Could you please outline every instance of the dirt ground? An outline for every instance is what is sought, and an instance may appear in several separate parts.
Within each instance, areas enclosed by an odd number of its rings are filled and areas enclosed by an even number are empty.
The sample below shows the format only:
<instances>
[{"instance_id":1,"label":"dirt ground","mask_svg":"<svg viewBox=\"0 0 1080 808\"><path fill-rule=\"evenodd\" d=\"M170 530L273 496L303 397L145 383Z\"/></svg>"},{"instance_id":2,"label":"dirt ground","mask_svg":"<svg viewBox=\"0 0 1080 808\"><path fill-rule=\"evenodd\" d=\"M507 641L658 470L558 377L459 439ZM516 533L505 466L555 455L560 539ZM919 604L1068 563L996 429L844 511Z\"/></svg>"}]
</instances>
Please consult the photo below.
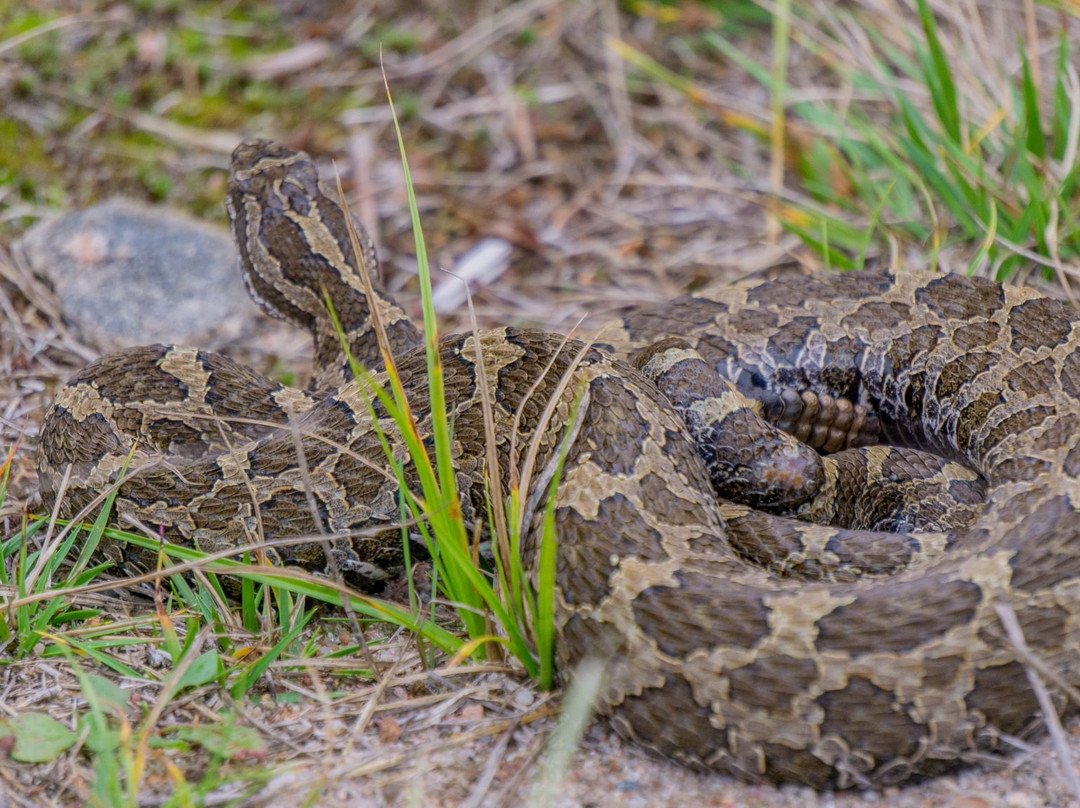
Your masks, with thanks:
<instances>
[{"instance_id":1,"label":"dirt ground","mask_svg":"<svg viewBox=\"0 0 1080 808\"><path fill-rule=\"evenodd\" d=\"M770 178L769 94L743 70L707 46L706 32L718 32L760 65L770 64L768 16L751 3L675 4L523 0L519 2L399 2L232 4L49 2L31 10L0 6L0 247L7 247L34 221L117 194L173 205L220 224L228 152L243 136L272 136L315 155L329 175L333 159L359 217L378 240L386 285L418 316L414 252L399 158L379 67L379 48L398 108L433 264L469 276L480 323L534 325L564 331L613 307L672 297L688 289L766 272L820 268L820 259L768 219L770 200L801 198L792 167L780 195ZM207 805L500 806L524 804L563 806L829 807L1066 808L1071 802L1049 740L1020 743L1012 756L904 789L836 794L751 785L694 773L625 745L602 722L590 726L554 796L532 793L559 699L533 690L519 672L492 667L423 670L412 644L400 639L379 651L392 673L379 684L335 672L338 661L329 657L300 670L273 666L262 702L235 704L221 693L202 689L169 705L161 727L217 722L225 711L263 738L261 752L220 761L199 750L160 748L152 753L137 805L165 804L179 782L208 784L190 803ZM0 255L0 456L14 449L7 495L0 503L0 532L6 539L37 506L34 461L36 432L49 397L63 379L103 349L65 321L47 290L28 284L6 248ZM38 709L71 723L80 688L70 667L40 646L25 657L0 656L0 718ZM0 747L0 806L84 805L93 773L78 749L45 764L17 763ZM303 337L269 322L225 349L243 362L304 377L310 351ZM793 96L831 98L849 91L828 68L828 53L813 53L814 18L828 20L833 4L812 2L790 65ZM914 19L911 4L881 0L837 5L899 42ZM1013 63L1023 3L980 6L983 34ZM457 282L443 275L439 310L446 333L466 322ZM619 57L618 41L648 55L691 84L657 80ZM937 12L965 54L968 5L938 3ZM153 607L147 598L128 603L105 593L92 601L117 618ZM150 679L127 682L135 713L153 705L156 691ZM1059 17L1043 9L1040 29L1051 55ZM902 244L892 249L913 266L925 259L925 245ZM940 262L961 264L973 246L946 244ZM483 261L471 249L486 239L507 258ZM153 655L141 645L124 658L150 671ZM1080 751L1080 733L1074 723L1065 727L1074 760ZM890 244L872 244L870 260L888 255Z\"/></svg>"}]
</instances>

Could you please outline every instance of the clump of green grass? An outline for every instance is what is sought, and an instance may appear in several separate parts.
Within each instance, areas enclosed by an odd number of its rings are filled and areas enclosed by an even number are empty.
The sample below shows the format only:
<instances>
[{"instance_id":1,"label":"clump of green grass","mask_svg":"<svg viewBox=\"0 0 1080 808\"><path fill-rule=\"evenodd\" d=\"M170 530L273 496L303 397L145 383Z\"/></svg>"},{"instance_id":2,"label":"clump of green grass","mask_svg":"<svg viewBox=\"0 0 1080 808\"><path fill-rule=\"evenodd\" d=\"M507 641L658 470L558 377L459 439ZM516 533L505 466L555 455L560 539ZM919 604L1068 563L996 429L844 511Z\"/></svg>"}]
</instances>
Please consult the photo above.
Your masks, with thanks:
<instances>
[{"instance_id":1,"label":"clump of green grass","mask_svg":"<svg viewBox=\"0 0 1080 808\"><path fill-rule=\"evenodd\" d=\"M1048 267L1080 257L1080 222L1073 211L1078 186L1077 142L1080 130L1077 108L1080 92L1064 26L1057 47L1050 103L1044 103L1031 61L1039 57L1020 45L1021 69L988 119L973 119L964 88L953 78L956 73L927 0L918 0L921 36L913 37L910 55L878 38L881 56L872 73L854 72L845 77L855 85L881 97L887 105L886 120L872 118L866 105L853 105L844 111L831 104L808 105L792 111L824 134L798 164L806 189L826 208L817 212L820 233L826 228L843 235L832 209L870 217L888 236L930 244L932 263L946 241L977 245L967 262L968 272L982 271L1004 281L1032 259ZM903 89L903 82L889 76L918 80L925 89L930 109L919 108ZM840 169L855 194L843 194L827 179ZM810 227L793 227L808 243L825 246Z\"/></svg>"},{"instance_id":2,"label":"clump of green grass","mask_svg":"<svg viewBox=\"0 0 1080 808\"><path fill-rule=\"evenodd\" d=\"M192 795L206 794L232 777L258 784L270 776L222 769L222 762L261 751L264 742L244 728L160 726L157 721L176 698L208 684L229 703L254 698L269 667L280 661L293 661L298 666L319 653L320 639L329 629L311 624L316 611L308 603L340 604L343 597L370 622L402 624L448 655L464 643L455 633L396 604L358 595L332 582L292 569L281 569L217 557L136 534L105 527L114 492L106 500L92 525L54 523L63 529L49 537L50 519L32 520L0 546L0 581L9 593L0 604L0 662L37 657L63 659L78 679L85 704L74 732L42 712L29 712L0 723L0 737L12 737L16 760L46 763L78 745L90 756L94 777L90 785L90 805L139 805L140 783L155 749L167 746L202 746L216 763L196 782L187 782L177 767L165 764L177 790L175 805L199 803ZM136 577L132 582L156 580L153 611L127 619L114 620L106 610L78 605L94 594L125 585L99 576L109 564L86 565L86 560L103 538L161 551L161 572ZM157 683L157 696L149 712L134 723L130 717L130 694L109 678L84 670L88 661L127 681ZM164 669L131 661L132 649L151 645L170 660ZM222 574L242 580L239 604L230 605L220 580ZM370 677L374 672L362 663L342 674ZM357 654L359 644L337 649L336 655ZM204 649L209 637L214 637L214 647ZM29 549L40 538L41 548Z\"/></svg>"},{"instance_id":3,"label":"clump of green grass","mask_svg":"<svg viewBox=\"0 0 1080 808\"><path fill-rule=\"evenodd\" d=\"M771 141L775 165L783 159L796 186L794 195L773 183L768 210L831 264L843 268L861 267L871 247L889 243L895 256L912 246L929 251L929 264L935 265L943 248L961 245L967 270L1008 280L1021 266L1033 262L1051 270L1080 258L1080 225L1075 202L1080 186L1077 155L1080 138L1080 89L1066 26L1062 25L1050 80L1040 82L1032 42L1019 42L1020 71L996 84L961 63L937 23L930 0L917 0L918 24L899 38L866 21L859 7L777 3L772 24L779 30L790 24L790 42L812 52L846 91L815 100L795 101L773 110L773 127L732 115L728 121ZM774 43L775 63L762 66L740 51L734 41L712 30L701 35L701 44L743 68L778 100L790 96L786 67L787 36ZM677 76L621 42L618 49L649 76L681 91L694 103L703 103L703 94L693 82ZM771 137L778 122L787 137Z\"/></svg>"},{"instance_id":4,"label":"clump of green grass","mask_svg":"<svg viewBox=\"0 0 1080 808\"><path fill-rule=\"evenodd\" d=\"M480 530L469 533L461 509L452 454L452 428L448 417L438 326L433 301L430 266L404 142L388 86L387 91L402 161L415 242L421 294L434 461L421 437L381 325L377 324L389 391L372 382L364 369L354 365L354 371L369 392L393 418L406 445L419 485L419 491L410 491L403 467L393 461L393 454L384 436L384 447L396 473L403 496L403 515L408 517L422 535L434 565L433 583L443 600L452 605L461 620L467 639L454 653L459 658L481 652L494 659L504 658L503 648L546 690L554 686L554 570L556 541L554 528L553 495L567 446L563 444L556 472L551 482L538 561L538 582L535 591L531 585L521 549L526 520L519 483L529 480L530 468L509 470L510 489L503 492L497 453L492 403L486 396L483 362L476 358L487 431L488 530L493 536L495 571L484 570L479 550ZM355 233L350 231L356 256L362 254ZM365 283L370 284L369 268L361 268ZM409 541L402 537L407 554Z\"/></svg>"}]
</instances>

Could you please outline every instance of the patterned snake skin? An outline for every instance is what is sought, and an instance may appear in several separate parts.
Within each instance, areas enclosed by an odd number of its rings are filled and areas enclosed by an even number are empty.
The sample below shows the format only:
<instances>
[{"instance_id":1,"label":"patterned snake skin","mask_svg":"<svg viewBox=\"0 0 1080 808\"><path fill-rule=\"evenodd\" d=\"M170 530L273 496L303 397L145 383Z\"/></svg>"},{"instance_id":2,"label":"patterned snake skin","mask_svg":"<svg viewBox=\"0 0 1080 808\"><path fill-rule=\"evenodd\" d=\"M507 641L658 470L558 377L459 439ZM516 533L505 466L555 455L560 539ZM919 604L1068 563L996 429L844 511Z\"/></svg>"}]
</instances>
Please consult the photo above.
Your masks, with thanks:
<instances>
[{"instance_id":1,"label":"patterned snake skin","mask_svg":"<svg viewBox=\"0 0 1080 808\"><path fill-rule=\"evenodd\" d=\"M1005 636L994 608L1005 603L1015 611L1029 646L1066 681L1080 683L1080 318L1064 305L1030 290L957 275L864 273L748 283L629 314L598 338L624 358L672 334L686 340L674 348L713 367L759 401L729 411L753 410L829 449L864 444L863 433L941 454L977 471L987 484L965 527L887 535L800 524L718 499L686 418L651 380L606 351L552 334L506 328L441 340L459 486L467 519L485 513L482 383L493 401L499 467L503 474L536 436L538 448L532 492L545 486L567 427L573 436L557 495L557 647L563 672L590 654L607 659L600 706L623 735L686 764L759 781L797 781L820 788L886 784L940 772L1035 725L1038 708L1023 665ZM274 561L324 569L327 545L351 582L376 590L399 563L398 494L358 383L350 376L322 298L333 299L352 350L370 368L383 364L369 315L379 311L422 436L431 433L425 361L416 329L383 291L366 292L360 272L373 269L375 257L366 241L356 255L344 233L344 213L319 187L307 157L261 141L244 143L235 152L227 203L252 294L269 310L310 328L316 339L317 373L311 393L285 388L221 356L162 345L132 349L97 360L60 390L41 430L40 473L43 497L51 505L67 473L61 512L71 516L113 483L133 446L132 475L120 486L115 519L135 521L205 550L250 546L256 537L331 536L270 553ZM123 572L155 568L157 554L112 544L107 551ZM920 476L895 470L889 449L863 452L884 479ZM945 474L956 508L971 506L970 478ZM377 416L395 456L405 462L404 444L388 417ZM539 517L534 513L525 551L532 563Z\"/></svg>"}]
</instances>

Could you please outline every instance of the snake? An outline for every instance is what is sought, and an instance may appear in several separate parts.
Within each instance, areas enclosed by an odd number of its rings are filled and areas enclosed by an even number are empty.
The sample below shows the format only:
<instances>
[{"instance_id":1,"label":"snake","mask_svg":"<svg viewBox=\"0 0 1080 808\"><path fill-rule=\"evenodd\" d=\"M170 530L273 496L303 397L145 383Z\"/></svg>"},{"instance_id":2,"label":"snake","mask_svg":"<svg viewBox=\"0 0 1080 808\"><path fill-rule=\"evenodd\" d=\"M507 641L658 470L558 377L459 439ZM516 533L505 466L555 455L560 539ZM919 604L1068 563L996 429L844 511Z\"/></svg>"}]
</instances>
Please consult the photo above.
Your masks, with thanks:
<instances>
[{"instance_id":1,"label":"snake","mask_svg":"<svg viewBox=\"0 0 1080 808\"><path fill-rule=\"evenodd\" d=\"M482 521L491 510L492 474L507 492L512 478L525 487L523 562L535 577L545 512L550 507L557 541L554 599L557 667L566 678L585 657L605 663L596 707L622 737L687 766L763 783L793 781L821 789L882 786L940 774L1038 728L1041 714L1026 662L1033 655L1062 683L1080 685L1080 318L1071 307L1034 289L975 277L895 268L750 280L627 311L588 340L509 326L441 337L432 345L441 365L460 509L465 520ZM418 474L397 424L371 392L390 383L385 357L392 356L420 441L431 447L433 426L425 337L374 277L375 249L320 181L309 156L266 141L244 141L233 154L226 205L250 293L267 311L309 329L316 345L313 381L305 390L287 387L217 353L173 346L141 346L103 357L77 373L58 391L39 432L39 474L43 501L63 516L79 515L115 486L113 520L204 551L264 549L271 562L338 571L356 587L375 592L401 568L401 490L390 457L412 487ZM754 416L810 441L813 456L855 450L888 482L918 484L871 441L940 455L944 485L915 499L952 498L945 507L971 510L958 524L893 532L810 523L716 496L708 453L730 439L712 434L715 420ZM120 542L106 542L103 550L120 573L156 569L157 554ZM734 405L708 392L720 376L746 401ZM694 400L709 402L712 412L694 431ZM1024 647L1005 628L1006 614L1016 616ZM358 380L349 357L371 371ZM287 547L261 540L296 537Z\"/></svg>"}]
</instances>

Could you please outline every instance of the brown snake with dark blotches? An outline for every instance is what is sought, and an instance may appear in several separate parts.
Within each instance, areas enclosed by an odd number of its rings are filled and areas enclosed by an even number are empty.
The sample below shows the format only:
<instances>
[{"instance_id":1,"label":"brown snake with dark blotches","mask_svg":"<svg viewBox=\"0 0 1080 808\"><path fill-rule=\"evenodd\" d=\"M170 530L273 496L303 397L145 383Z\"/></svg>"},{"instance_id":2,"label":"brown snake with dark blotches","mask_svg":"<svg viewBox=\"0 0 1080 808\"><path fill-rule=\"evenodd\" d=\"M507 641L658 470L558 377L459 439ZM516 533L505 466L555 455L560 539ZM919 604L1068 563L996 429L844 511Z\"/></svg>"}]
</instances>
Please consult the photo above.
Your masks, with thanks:
<instances>
[{"instance_id":1,"label":"brown snake with dark blotches","mask_svg":"<svg viewBox=\"0 0 1080 808\"><path fill-rule=\"evenodd\" d=\"M533 486L544 485L578 396L581 402L556 499L558 661L564 672L591 653L607 660L599 704L621 734L682 762L756 780L795 780L818 787L895 783L917 774L934 774L1035 724L1039 710L1026 673L994 610L1003 603L1014 610L1031 649L1070 684L1080 684L1080 322L1072 309L1035 291L975 278L898 271L753 282L631 313L601 337L626 356L672 333L765 404L753 405L783 423L793 401L844 411L825 420L822 444L846 443L867 422L888 439L935 450L980 472L988 486L985 508L969 528L884 539L885 550L825 527L796 527L716 499L683 417L646 377L600 350L560 336L508 328L449 337L440 344L465 515L486 514L484 428L475 361L479 347L493 403L500 470L542 428ZM369 314L379 309L422 435L429 434L428 390L417 331L394 303L379 290L369 302L356 268L373 269L375 255L365 243L359 262L345 236L344 213L318 186L309 159L263 141L238 147L229 184L229 209L252 295L271 311L310 327L316 338L317 395L285 388L221 356L161 345L127 350L91 364L59 392L41 430L42 495L50 505L68 466L72 468L61 513L71 515L110 485L134 444L133 476L120 487L115 517L162 529L166 538L211 550L248 545L254 538L332 534L334 556L351 581L375 589L393 569L400 551L398 493L358 384L352 380L321 301L324 290L334 302L353 352L369 367L381 366ZM323 545L314 541L270 554L276 562L326 567ZM157 554L111 544L107 550L123 572L153 568ZM379 416L396 458L406 460L395 425ZM525 552L532 563L539 518L534 514ZM560 397L547 424L539 416L554 395ZM522 406L520 433L512 437L515 409ZM734 540L756 529L747 546Z\"/></svg>"}]
</instances>

